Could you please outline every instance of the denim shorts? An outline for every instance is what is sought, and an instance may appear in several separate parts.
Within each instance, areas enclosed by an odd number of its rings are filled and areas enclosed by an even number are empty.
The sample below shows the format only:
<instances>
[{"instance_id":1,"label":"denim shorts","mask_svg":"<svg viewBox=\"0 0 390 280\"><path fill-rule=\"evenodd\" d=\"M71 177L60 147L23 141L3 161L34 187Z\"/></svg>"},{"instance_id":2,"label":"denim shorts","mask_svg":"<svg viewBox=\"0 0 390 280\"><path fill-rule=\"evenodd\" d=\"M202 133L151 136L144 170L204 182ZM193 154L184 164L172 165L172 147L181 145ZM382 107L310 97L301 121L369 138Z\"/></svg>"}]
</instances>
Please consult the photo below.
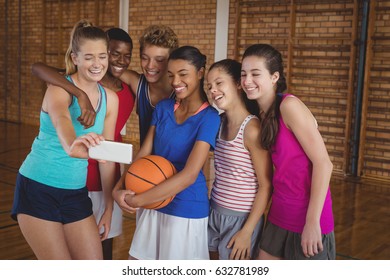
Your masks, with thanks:
<instances>
[{"instance_id":1,"label":"denim shorts","mask_svg":"<svg viewBox=\"0 0 390 280\"><path fill-rule=\"evenodd\" d=\"M261 240L260 244L260 248L264 251L276 257L277 257L289 260L335 260L336 257L335 240L334 232L333 231L328 234L322 234L323 251L320 252L312 257L308 258L303 254L301 243L301 234L289 231L279 227L268 221L266 224Z\"/></svg>"},{"instance_id":2,"label":"denim shorts","mask_svg":"<svg viewBox=\"0 0 390 280\"><path fill-rule=\"evenodd\" d=\"M62 189L49 186L30 179L18 173L16 183L13 206L11 213L11 217L15 220L17 220L17 214L26 214L41 219L65 224L75 222L86 218L92 215L92 202L88 195L88 191L86 187L74 190Z\"/></svg>"}]
</instances>

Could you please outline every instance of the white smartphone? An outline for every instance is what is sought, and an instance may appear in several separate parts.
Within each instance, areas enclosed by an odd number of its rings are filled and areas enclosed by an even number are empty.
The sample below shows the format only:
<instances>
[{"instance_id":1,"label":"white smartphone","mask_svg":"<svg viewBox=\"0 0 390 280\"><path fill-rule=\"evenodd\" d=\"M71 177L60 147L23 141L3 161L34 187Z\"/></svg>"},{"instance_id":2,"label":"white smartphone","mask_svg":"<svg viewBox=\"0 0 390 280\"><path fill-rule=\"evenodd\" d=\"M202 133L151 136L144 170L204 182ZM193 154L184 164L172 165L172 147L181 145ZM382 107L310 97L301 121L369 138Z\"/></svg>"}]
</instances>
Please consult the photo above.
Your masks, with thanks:
<instances>
[{"instance_id":1,"label":"white smartphone","mask_svg":"<svg viewBox=\"0 0 390 280\"><path fill-rule=\"evenodd\" d=\"M89 151L89 157L94 159L111 161L120 163L129 164L132 162L133 147L132 144L128 144L124 143L105 140L100 142L100 144L90 148Z\"/></svg>"}]
</instances>

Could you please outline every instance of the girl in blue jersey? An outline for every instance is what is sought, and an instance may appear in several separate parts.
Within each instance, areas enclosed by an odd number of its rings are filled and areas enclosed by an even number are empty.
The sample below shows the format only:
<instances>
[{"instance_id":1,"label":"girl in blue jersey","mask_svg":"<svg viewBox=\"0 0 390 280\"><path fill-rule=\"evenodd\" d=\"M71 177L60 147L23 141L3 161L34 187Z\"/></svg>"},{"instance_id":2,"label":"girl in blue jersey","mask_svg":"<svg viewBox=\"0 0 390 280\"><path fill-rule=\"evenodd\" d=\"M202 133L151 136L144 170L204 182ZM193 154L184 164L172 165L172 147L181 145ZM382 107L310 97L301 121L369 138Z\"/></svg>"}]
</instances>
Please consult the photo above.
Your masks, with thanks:
<instances>
[{"instance_id":1,"label":"girl in blue jersey","mask_svg":"<svg viewBox=\"0 0 390 280\"><path fill-rule=\"evenodd\" d=\"M207 239L207 228L209 208L208 191L202 168L209 155L209 150L215 147L216 136L220 122L218 111L208 103L203 87L206 58L196 47L184 46L173 51L169 57L168 66L168 74L171 84L180 103L170 99L166 99L158 103L153 114L152 123L144 142L134 160L152 153L166 158L173 163L178 172L174 175L154 188L141 194L135 195L130 191L123 189L124 175L114 189L114 197L123 210L132 212L137 208L176 195L173 201L167 206L157 210L144 209L138 218L135 232L129 254L131 259L209 259Z\"/></svg>"},{"instance_id":2,"label":"girl in blue jersey","mask_svg":"<svg viewBox=\"0 0 390 280\"><path fill-rule=\"evenodd\" d=\"M106 73L108 65L107 40L106 34L100 28L94 27L88 22L82 20L76 24L72 31L70 44L65 58L67 78L75 84L86 93L96 112L95 124L86 130L77 119L81 113L78 101L63 89L55 86L49 86L45 94L41 110L39 134L34 141L31 151L23 163L21 167L17 178L12 217L17 220L24 236L38 259L102 259L102 249L98 229L92 213L92 206L86 187L88 148L99 144L102 139L113 139L118 105L118 99L115 93L102 87L98 83ZM107 162L102 170L103 186L110 186L114 184L115 164Z\"/></svg>"}]
</instances>

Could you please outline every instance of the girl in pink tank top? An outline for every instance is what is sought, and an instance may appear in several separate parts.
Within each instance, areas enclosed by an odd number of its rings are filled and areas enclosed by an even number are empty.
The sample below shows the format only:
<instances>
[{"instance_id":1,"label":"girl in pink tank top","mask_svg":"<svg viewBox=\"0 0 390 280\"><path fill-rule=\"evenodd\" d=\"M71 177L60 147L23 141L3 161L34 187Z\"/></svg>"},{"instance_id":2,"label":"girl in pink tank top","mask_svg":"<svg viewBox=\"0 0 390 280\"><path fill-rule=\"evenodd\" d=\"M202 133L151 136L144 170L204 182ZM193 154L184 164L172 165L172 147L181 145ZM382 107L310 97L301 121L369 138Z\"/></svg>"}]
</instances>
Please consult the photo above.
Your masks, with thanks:
<instances>
[{"instance_id":1,"label":"girl in pink tank top","mask_svg":"<svg viewBox=\"0 0 390 280\"><path fill-rule=\"evenodd\" d=\"M286 90L286 82L283 72L283 65L281 53L271 46L264 44L258 44L248 47L243 56L241 76L241 84L249 99L257 101L260 109L260 117L262 129L261 145L271 152L274 167L272 203L269 210L267 224L261 241L259 259L335 259L334 225L331 196L329 184L333 167L324 143L317 127L317 122L308 108L297 98L290 94L277 94Z\"/></svg>"}]
</instances>

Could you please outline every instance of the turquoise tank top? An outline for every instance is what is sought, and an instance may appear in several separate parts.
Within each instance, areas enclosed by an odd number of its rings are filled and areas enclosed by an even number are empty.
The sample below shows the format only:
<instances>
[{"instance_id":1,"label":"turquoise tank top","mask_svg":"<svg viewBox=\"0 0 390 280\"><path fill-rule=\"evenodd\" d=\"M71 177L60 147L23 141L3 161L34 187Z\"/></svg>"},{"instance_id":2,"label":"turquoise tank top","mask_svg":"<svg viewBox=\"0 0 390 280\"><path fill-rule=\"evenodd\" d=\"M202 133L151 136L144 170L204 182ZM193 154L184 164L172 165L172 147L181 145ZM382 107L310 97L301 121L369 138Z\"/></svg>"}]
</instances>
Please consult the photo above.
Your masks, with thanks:
<instances>
[{"instance_id":1,"label":"turquoise tank top","mask_svg":"<svg viewBox=\"0 0 390 280\"><path fill-rule=\"evenodd\" d=\"M86 186L87 170L88 160L70 157L63 148L58 138L56 130L51 121L49 114L41 109L40 116L40 123L39 134L35 139L32 146L31 151L26 158L19 170L20 174L28 178L38 182L52 187L64 189L79 189ZM105 89L100 85L98 85L100 95L96 112L96 117L94 125L86 130L76 119L81 115L81 110L77 100L73 95L69 110L73 126L77 137L92 132L102 135L107 108L107 99ZM73 82L69 76L67 79Z\"/></svg>"}]
</instances>

